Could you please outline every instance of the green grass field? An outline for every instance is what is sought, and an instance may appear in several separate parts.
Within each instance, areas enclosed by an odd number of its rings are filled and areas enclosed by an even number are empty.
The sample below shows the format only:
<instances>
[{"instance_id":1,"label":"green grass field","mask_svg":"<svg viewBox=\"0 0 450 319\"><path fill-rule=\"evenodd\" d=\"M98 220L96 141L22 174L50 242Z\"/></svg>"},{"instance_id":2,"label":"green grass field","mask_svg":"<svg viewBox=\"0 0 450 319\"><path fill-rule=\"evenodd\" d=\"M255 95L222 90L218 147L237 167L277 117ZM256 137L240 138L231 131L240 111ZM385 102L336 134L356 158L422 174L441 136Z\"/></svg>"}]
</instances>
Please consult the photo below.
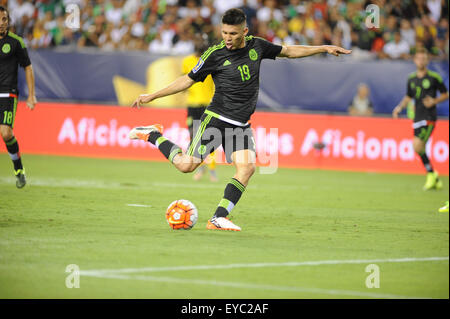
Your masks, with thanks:
<instances>
[{"instance_id":1,"label":"green grass field","mask_svg":"<svg viewBox=\"0 0 450 319\"><path fill-rule=\"evenodd\" d=\"M440 191L422 192L425 176L283 169L272 175L256 174L232 214L233 221L242 228L242 232L207 231L205 226L222 196L225 185L234 172L231 166L218 166L219 183L210 183L207 178L199 182L192 182L192 176L179 173L167 163L23 155L29 183L23 190L16 189L10 158L4 152L0 156L0 298L259 298L449 298L449 216L436 211L448 198L448 177L444 177L444 189ZM191 231L172 231L166 223L164 213L169 203L177 199L190 199L200 211L197 225ZM81 269L80 288L66 288L66 267L74 263ZM371 274L365 270L370 263L379 266L380 288L366 288L366 278ZM441 257L435 260L425 258Z\"/></svg>"}]
</instances>

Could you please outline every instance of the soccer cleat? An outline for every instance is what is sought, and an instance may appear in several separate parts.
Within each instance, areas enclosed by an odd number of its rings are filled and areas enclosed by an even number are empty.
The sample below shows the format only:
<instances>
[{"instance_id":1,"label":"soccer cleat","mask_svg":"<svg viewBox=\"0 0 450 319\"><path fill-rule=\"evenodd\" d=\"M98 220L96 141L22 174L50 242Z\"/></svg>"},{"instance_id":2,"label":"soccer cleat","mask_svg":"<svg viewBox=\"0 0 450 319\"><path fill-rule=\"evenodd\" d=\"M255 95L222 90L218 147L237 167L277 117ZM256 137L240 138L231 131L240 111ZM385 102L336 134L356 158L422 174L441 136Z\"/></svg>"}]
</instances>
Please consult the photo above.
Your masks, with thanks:
<instances>
[{"instance_id":1,"label":"soccer cleat","mask_svg":"<svg viewBox=\"0 0 450 319\"><path fill-rule=\"evenodd\" d=\"M22 188L26 185L25 170L23 169L19 169L15 171L16 181L16 187L20 189L21 188Z\"/></svg>"},{"instance_id":2,"label":"soccer cleat","mask_svg":"<svg viewBox=\"0 0 450 319\"><path fill-rule=\"evenodd\" d=\"M157 131L162 134L163 130L163 126L159 124L154 124L154 125L142 127L136 127L131 130L128 135L129 139L138 139L146 141L148 141L149 136L151 132Z\"/></svg>"},{"instance_id":3,"label":"soccer cleat","mask_svg":"<svg viewBox=\"0 0 450 319\"><path fill-rule=\"evenodd\" d=\"M237 231L241 231L241 228L233 223L227 218L223 217L212 217L208 222L206 228L212 230L226 230Z\"/></svg>"},{"instance_id":4,"label":"soccer cleat","mask_svg":"<svg viewBox=\"0 0 450 319\"><path fill-rule=\"evenodd\" d=\"M431 173L427 173L426 180L426 182L424 186L423 185L423 190L427 191L435 187L437 179L438 174L435 172L429 172Z\"/></svg>"},{"instance_id":5,"label":"soccer cleat","mask_svg":"<svg viewBox=\"0 0 450 319\"><path fill-rule=\"evenodd\" d=\"M438 210L441 213L448 213L449 211L449 201L446 201L446 204Z\"/></svg>"}]
</instances>

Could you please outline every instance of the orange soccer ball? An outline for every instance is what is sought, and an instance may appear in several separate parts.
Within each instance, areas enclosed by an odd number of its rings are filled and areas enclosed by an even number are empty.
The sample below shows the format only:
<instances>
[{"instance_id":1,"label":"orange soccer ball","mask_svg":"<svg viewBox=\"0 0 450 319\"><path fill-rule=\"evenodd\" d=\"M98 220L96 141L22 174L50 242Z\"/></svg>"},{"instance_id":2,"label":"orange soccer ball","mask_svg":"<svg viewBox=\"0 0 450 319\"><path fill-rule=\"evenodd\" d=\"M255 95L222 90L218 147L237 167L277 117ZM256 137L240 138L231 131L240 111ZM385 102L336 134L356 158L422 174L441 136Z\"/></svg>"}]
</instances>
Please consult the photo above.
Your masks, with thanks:
<instances>
[{"instance_id":1,"label":"orange soccer ball","mask_svg":"<svg viewBox=\"0 0 450 319\"><path fill-rule=\"evenodd\" d=\"M181 229L188 230L192 228L196 224L198 217L198 213L197 209L194 204L187 200L176 200L170 204L166 211L166 219L169 225L173 229Z\"/></svg>"}]
</instances>

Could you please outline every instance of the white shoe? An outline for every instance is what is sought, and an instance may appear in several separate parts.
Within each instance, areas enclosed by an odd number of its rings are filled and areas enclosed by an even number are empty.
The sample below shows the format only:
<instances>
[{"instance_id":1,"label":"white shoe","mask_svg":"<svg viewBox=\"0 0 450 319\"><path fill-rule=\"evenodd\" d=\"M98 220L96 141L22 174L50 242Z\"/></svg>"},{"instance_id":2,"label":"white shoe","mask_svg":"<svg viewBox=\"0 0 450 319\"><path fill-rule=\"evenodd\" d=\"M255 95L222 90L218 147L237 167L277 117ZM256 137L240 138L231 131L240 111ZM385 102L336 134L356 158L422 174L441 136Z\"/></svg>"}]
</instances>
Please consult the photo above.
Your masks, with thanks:
<instances>
[{"instance_id":1,"label":"white shoe","mask_svg":"<svg viewBox=\"0 0 450 319\"><path fill-rule=\"evenodd\" d=\"M227 218L223 217L213 217L208 221L207 225L207 229L222 230L242 231L241 230L241 228L233 223Z\"/></svg>"},{"instance_id":2,"label":"white shoe","mask_svg":"<svg viewBox=\"0 0 450 319\"><path fill-rule=\"evenodd\" d=\"M150 133L156 131L162 134L163 130L163 126L159 124L154 124L154 125L142 127L136 127L131 130L128 135L129 139L140 139L145 141L149 141L148 140Z\"/></svg>"}]
</instances>

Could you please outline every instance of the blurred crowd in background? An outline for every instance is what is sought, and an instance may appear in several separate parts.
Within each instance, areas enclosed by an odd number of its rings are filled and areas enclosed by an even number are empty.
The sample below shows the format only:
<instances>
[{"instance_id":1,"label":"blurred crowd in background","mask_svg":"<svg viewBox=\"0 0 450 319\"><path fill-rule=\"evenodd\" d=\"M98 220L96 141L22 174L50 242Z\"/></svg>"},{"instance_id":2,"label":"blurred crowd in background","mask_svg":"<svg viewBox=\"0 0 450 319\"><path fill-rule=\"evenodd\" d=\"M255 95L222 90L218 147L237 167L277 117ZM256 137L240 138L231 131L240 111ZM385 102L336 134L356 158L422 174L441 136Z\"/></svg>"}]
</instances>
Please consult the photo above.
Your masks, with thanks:
<instances>
[{"instance_id":1,"label":"blurred crowd in background","mask_svg":"<svg viewBox=\"0 0 450 319\"><path fill-rule=\"evenodd\" d=\"M228 9L236 7L242 8L248 17L249 33L279 44L321 45L331 44L354 50L351 59L410 59L415 50L424 47L432 54L433 59L448 60L449 48L448 0L314 0L310 1L292 0L71 0L0 0L0 4L8 8L11 16L11 30L24 38L29 49L60 47L71 50L91 47L106 51L146 51L157 54L172 55L185 55L193 53L197 44L201 42L216 43L221 40L220 21L222 14ZM76 21L76 12L66 13L66 7L74 3L79 7L80 29L69 29L65 20ZM377 21L366 8L371 4L379 7L379 27L374 26Z\"/></svg>"}]
</instances>

